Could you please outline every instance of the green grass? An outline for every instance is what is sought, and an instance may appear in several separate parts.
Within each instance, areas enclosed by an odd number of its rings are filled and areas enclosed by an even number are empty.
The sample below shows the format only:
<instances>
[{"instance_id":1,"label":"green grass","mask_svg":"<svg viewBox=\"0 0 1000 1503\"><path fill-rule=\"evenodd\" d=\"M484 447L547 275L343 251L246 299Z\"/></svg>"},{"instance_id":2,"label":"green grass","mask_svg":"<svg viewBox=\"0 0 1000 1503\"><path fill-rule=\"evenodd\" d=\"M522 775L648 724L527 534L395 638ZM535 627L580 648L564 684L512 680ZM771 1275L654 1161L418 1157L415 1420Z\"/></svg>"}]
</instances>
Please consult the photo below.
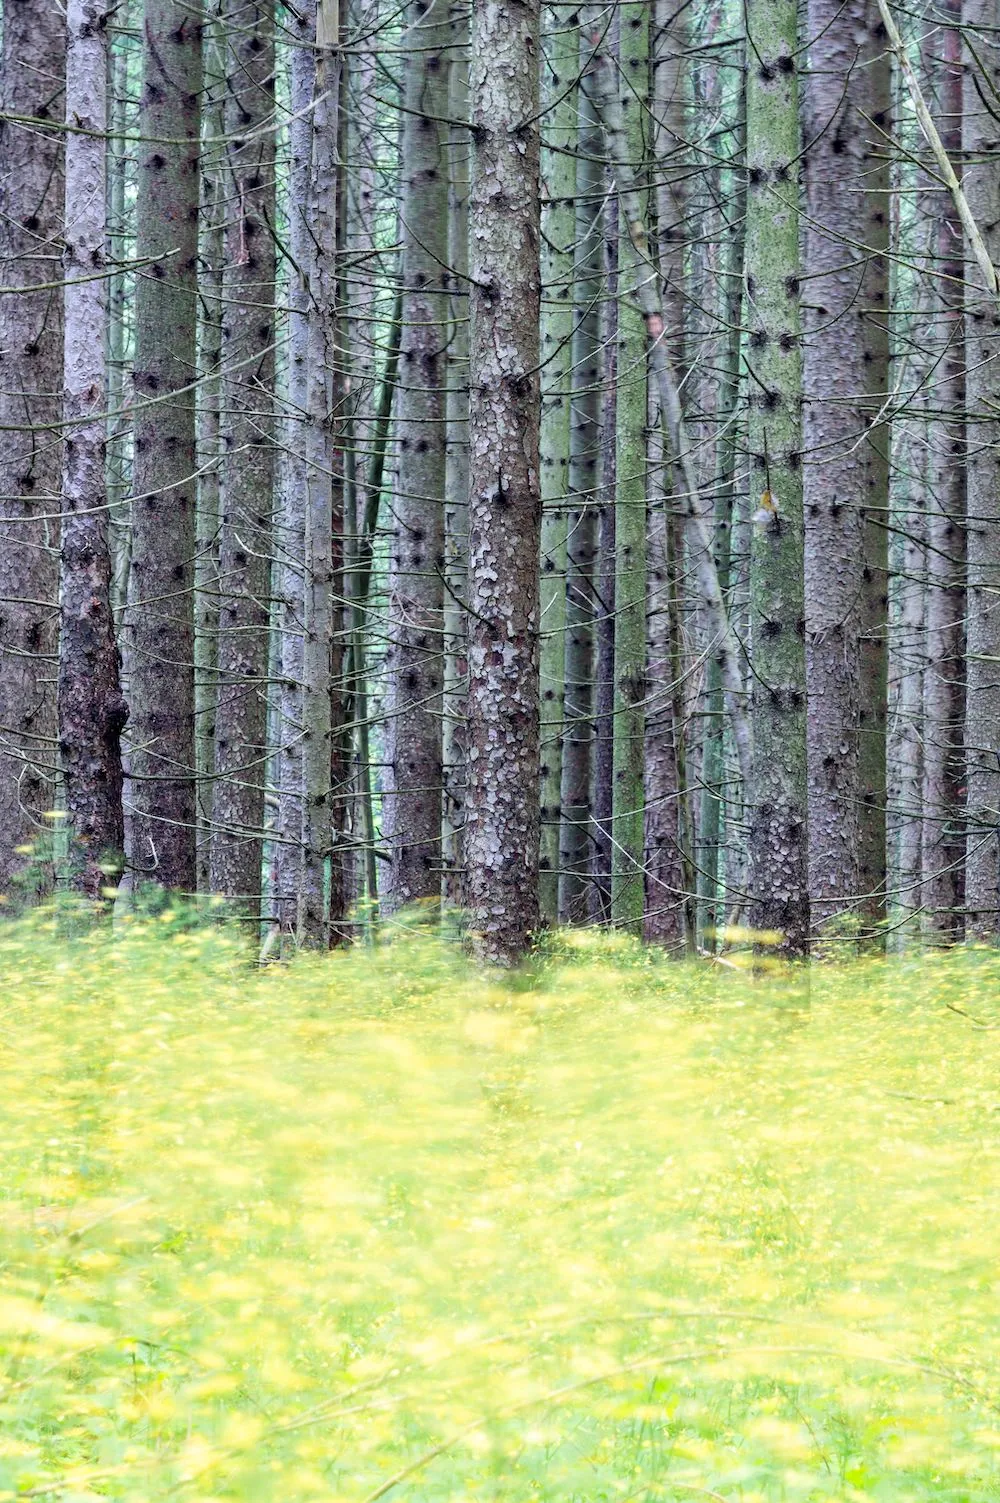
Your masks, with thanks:
<instances>
[{"instance_id":1,"label":"green grass","mask_svg":"<svg viewBox=\"0 0 1000 1503\"><path fill-rule=\"evenodd\" d=\"M1000 1034L974 1024L1000 1021L1000 959L988 951L815 970L808 999L800 978L666 963L622 940L560 941L514 988L481 980L447 946L415 933L377 950L253 971L230 932L192 929L171 913L108 934L76 934L45 915L0 928L0 1495L86 1499L437 1500L974 1500L1000 1497Z\"/></svg>"}]
</instances>

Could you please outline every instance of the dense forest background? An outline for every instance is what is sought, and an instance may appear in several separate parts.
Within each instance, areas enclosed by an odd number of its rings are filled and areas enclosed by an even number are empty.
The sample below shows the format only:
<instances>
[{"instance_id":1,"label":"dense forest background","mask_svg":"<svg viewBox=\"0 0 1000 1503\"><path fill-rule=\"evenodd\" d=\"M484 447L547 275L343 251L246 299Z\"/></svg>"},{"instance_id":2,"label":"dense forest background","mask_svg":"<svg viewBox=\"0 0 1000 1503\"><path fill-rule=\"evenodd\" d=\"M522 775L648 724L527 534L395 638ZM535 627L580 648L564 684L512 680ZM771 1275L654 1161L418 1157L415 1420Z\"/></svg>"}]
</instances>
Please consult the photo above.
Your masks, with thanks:
<instances>
[{"instance_id":1,"label":"dense forest background","mask_svg":"<svg viewBox=\"0 0 1000 1503\"><path fill-rule=\"evenodd\" d=\"M984 0L890 8L886 0L615 0L602 5L430 0L210 0L4 0L0 112L0 890L12 908L59 884L123 905L147 886L221 896L260 925L269 952L343 942L419 901L464 909L484 957L515 960L542 922L617 924L681 952L716 949L737 924L772 932L796 955L818 934L842 944L993 939L1000 925L1000 303L994 258L1000 259L1000 9Z\"/></svg>"}]
</instances>

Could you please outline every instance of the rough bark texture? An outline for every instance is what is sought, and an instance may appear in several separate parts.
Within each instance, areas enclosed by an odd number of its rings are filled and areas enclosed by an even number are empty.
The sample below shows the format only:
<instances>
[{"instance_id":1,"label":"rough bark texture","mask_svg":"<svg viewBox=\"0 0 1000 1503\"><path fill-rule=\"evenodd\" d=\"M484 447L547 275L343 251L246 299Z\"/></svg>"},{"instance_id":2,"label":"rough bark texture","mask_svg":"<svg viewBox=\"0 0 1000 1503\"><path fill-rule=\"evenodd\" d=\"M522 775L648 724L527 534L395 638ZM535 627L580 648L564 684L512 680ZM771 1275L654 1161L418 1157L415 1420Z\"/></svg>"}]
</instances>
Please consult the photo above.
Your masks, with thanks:
<instances>
[{"instance_id":1,"label":"rough bark texture","mask_svg":"<svg viewBox=\"0 0 1000 1503\"><path fill-rule=\"evenodd\" d=\"M967 263L965 301L967 439L967 612L965 734L966 782L966 933L969 938L992 940L1000 930L1000 524L1000 450L998 336L1000 321L996 300L985 288L978 268ZM994 261L1000 261L1000 183L995 164L996 122L985 102L995 78L983 81L977 62L966 60L963 88L963 149L965 193ZM963 24L976 29L976 51L982 55L980 39L1000 26L997 0L965 0Z\"/></svg>"},{"instance_id":2,"label":"rough bark texture","mask_svg":"<svg viewBox=\"0 0 1000 1503\"><path fill-rule=\"evenodd\" d=\"M474 149L470 209L470 491L469 518L470 675L468 708L469 782L466 845L467 902L480 955L491 962L512 963L523 953L538 922L539 760L538 576L541 506L539 467L539 244L540 222L538 98L539 0L474 0L470 93Z\"/></svg>"},{"instance_id":3,"label":"rough bark texture","mask_svg":"<svg viewBox=\"0 0 1000 1503\"><path fill-rule=\"evenodd\" d=\"M931 411L928 429L926 652L927 662L923 678L922 906L927 937L944 943L961 936L965 842L961 826L962 722L964 703L965 531L965 370L962 283L964 272L962 228L951 196L933 186L921 196L931 233L928 269L934 276L931 316L920 343L933 363L929 392ZM936 76L941 140L953 160L961 149L962 84L959 33L952 24L927 39L927 62L932 78ZM957 0L949 0L941 9L954 23L959 19Z\"/></svg>"},{"instance_id":4,"label":"rough bark texture","mask_svg":"<svg viewBox=\"0 0 1000 1503\"><path fill-rule=\"evenodd\" d=\"M591 921L608 924L611 917L612 847L614 764L616 514L615 509L616 476L617 348L618 313L617 286L619 220L617 196L610 192L604 203L604 290L601 337L601 443L598 521L598 555L595 586L596 644L592 881L590 896Z\"/></svg>"},{"instance_id":5,"label":"rough bark texture","mask_svg":"<svg viewBox=\"0 0 1000 1503\"><path fill-rule=\"evenodd\" d=\"M23 858L17 850L37 836L54 799L56 751L56 672L60 465L59 435L48 427L61 417L63 298L50 284L59 282L63 195L62 134L2 117L0 121L0 285L20 290L0 297L0 739L0 891L6 895ZM4 6L0 60L0 107L5 115L60 120L63 112L62 87L65 69L65 17L56 4L14 0Z\"/></svg>"},{"instance_id":6,"label":"rough bark texture","mask_svg":"<svg viewBox=\"0 0 1000 1503\"><path fill-rule=\"evenodd\" d=\"M274 300L275 246L270 227L274 220L274 136L268 128L274 109L274 0L228 0L225 188L227 209L224 280L222 458L219 582L218 699L215 726L215 787L210 875L212 890L239 901L250 916L258 912L261 876L266 717L269 562L273 467Z\"/></svg>"},{"instance_id":7,"label":"rough bark texture","mask_svg":"<svg viewBox=\"0 0 1000 1503\"><path fill-rule=\"evenodd\" d=\"M540 600L541 796L540 900L543 919L554 923L558 914L559 850L565 692L566 599L569 463L572 410L571 362L574 321L574 270L576 235L576 159L573 154L578 120L577 94L570 86L579 67L579 36L560 7L546 8L548 33L543 74L545 99L550 102L545 119L546 148L542 154L542 392L541 437L542 530Z\"/></svg>"},{"instance_id":8,"label":"rough bark texture","mask_svg":"<svg viewBox=\"0 0 1000 1503\"><path fill-rule=\"evenodd\" d=\"M194 641L194 577L196 542L196 436L194 379L196 356L202 24L186 0L145 0L143 12L143 77L139 116L136 256L150 262L137 273L133 380L135 400L131 561L125 639L130 716L128 757L129 859L132 878L192 892L196 889Z\"/></svg>"},{"instance_id":9,"label":"rough bark texture","mask_svg":"<svg viewBox=\"0 0 1000 1503\"><path fill-rule=\"evenodd\" d=\"M638 282L649 270L636 259L626 223L621 224L617 418L616 422L614 708L612 895L612 922L641 932L644 912L644 753L646 674L647 521L646 430L647 408L646 328L638 296ZM630 165L638 186L646 178L650 48L649 19L645 0L636 0L621 7L619 56L622 118ZM641 216L648 214L648 194L639 194Z\"/></svg>"},{"instance_id":10,"label":"rough bark texture","mask_svg":"<svg viewBox=\"0 0 1000 1503\"><path fill-rule=\"evenodd\" d=\"M381 830L391 858L383 882L383 909L390 913L415 900L438 898L441 887L443 612L444 523L448 228L448 135L447 126L449 26L447 0L412 0L408 13L401 174L401 271L404 293L397 423L397 482L391 518L385 762Z\"/></svg>"},{"instance_id":11,"label":"rough bark texture","mask_svg":"<svg viewBox=\"0 0 1000 1503\"><path fill-rule=\"evenodd\" d=\"M885 359L873 355L884 346L884 250L887 215L876 155L886 147L868 120L875 119L887 130L886 69L876 63L886 46L875 0L850 0L847 5L811 0L808 7L809 67L805 124L807 211L804 244L809 293L804 312L804 407L803 411L809 787L809 858L813 921L818 925L858 906L860 894L882 875L862 872L862 826L884 818L884 772L868 807L863 788L862 741L875 717L884 726L884 713L872 715L872 701L881 677L871 651L885 637L876 621L866 623L862 604L868 548L874 540L866 525L868 505L886 508L887 469L877 466L878 494L873 494L871 448L885 436L870 429L876 381L885 386ZM876 637L863 657L862 632ZM878 571L884 596L885 564Z\"/></svg>"},{"instance_id":12,"label":"rough bark texture","mask_svg":"<svg viewBox=\"0 0 1000 1503\"><path fill-rule=\"evenodd\" d=\"M70 836L70 881L93 900L118 881L123 858L122 770L120 736L128 714L120 687L110 594L111 576L104 464L106 388L107 281L93 274L105 265L106 200L107 52L106 11L96 0L71 0L67 13L66 116L89 133L67 135L65 163L65 304L63 512L60 576L60 651L58 685L58 734Z\"/></svg>"},{"instance_id":13,"label":"rough bark texture","mask_svg":"<svg viewBox=\"0 0 1000 1503\"><path fill-rule=\"evenodd\" d=\"M797 33L795 0L752 0L748 7L747 132L748 189L746 230L745 311L750 497L757 507L751 546L751 589L753 769L750 787L749 918L755 930L780 932L785 954L805 953L809 942L808 856L801 440L801 347L797 177L799 152Z\"/></svg>"},{"instance_id":14,"label":"rough bark texture","mask_svg":"<svg viewBox=\"0 0 1000 1503\"><path fill-rule=\"evenodd\" d=\"M564 719L560 809L558 909L561 921L580 924L588 919L592 834L591 828L594 721L594 569L597 547L597 483L600 446L600 334L601 206L602 174L597 160L602 145L589 85L585 81L579 89L579 156L577 170L575 325L572 342L572 404L568 510L564 682Z\"/></svg>"}]
</instances>

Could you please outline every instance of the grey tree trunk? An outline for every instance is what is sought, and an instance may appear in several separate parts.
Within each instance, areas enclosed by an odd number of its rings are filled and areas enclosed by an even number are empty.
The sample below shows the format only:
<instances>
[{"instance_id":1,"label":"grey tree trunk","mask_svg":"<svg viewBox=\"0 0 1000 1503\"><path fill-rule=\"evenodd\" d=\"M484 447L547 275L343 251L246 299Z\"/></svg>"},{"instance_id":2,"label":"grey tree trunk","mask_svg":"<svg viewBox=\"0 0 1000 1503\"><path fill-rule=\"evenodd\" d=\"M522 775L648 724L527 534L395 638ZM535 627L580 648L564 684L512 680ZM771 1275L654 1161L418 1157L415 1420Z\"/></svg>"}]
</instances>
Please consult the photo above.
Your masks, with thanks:
<instances>
[{"instance_id":1,"label":"grey tree trunk","mask_svg":"<svg viewBox=\"0 0 1000 1503\"><path fill-rule=\"evenodd\" d=\"M129 862L133 881L147 879L167 888L196 891L196 850L194 648L194 579L196 544L196 365L202 24L186 0L146 0L143 9L143 78L139 117L136 256L146 262L137 275L133 382L135 399L131 564L124 641L130 710L128 748Z\"/></svg>"},{"instance_id":2,"label":"grey tree trunk","mask_svg":"<svg viewBox=\"0 0 1000 1503\"><path fill-rule=\"evenodd\" d=\"M274 0L229 0L226 16L227 64L225 189L227 204L224 280L222 456L219 578L218 697L215 725L215 786L210 876L212 890L237 901L249 917L258 914L261 883L268 652L270 536L274 458L273 431L275 247L272 232L275 204L273 115L274 107Z\"/></svg>"},{"instance_id":3,"label":"grey tree trunk","mask_svg":"<svg viewBox=\"0 0 1000 1503\"><path fill-rule=\"evenodd\" d=\"M538 569L541 509L539 466L539 289L540 283L539 90L540 0L474 0L470 83L473 161L470 207L470 404L468 801L465 839L466 901L481 958L506 965L522 956L538 923L539 779Z\"/></svg>"},{"instance_id":4,"label":"grey tree trunk","mask_svg":"<svg viewBox=\"0 0 1000 1503\"><path fill-rule=\"evenodd\" d=\"M406 75L402 134L401 265L404 299L397 423L397 483L391 524L389 626L382 831L391 858L383 882L384 911L392 912L417 899L438 899L441 887L443 604L446 379L448 228L448 60L449 22L447 0L411 0L405 37Z\"/></svg>"},{"instance_id":5,"label":"grey tree trunk","mask_svg":"<svg viewBox=\"0 0 1000 1503\"><path fill-rule=\"evenodd\" d=\"M966 265L965 299L967 442L967 591L965 736L966 782L966 933L969 938L994 941L1000 931L1000 527L997 522L1000 505L1000 374L997 367L996 304L974 263ZM978 63L969 58L963 73L963 187L993 260L1000 261L1000 182L992 156L996 139L994 115L983 99L989 98L990 83L982 79ZM963 27L971 28L977 54L1000 23L997 0L964 0Z\"/></svg>"},{"instance_id":6,"label":"grey tree trunk","mask_svg":"<svg viewBox=\"0 0 1000 1503\"><path fill-rule=\"evenodd\" d=\"M107 281L103 276L107 213L106 152L108 59L106 10L98 0L71 0L67 10L66 118L82 128L67 135L65 155L65 299L63 514L60 572L60 648L58 686L58 737L70 836L70 883L94 901L117 883L123 860L122 767L120 737L128 713L120 688L110 593L111 575L104 461L106 394Z\"/></svg>"},{"instance_id":7,"label":"grey tree trunk","mask_svg":"<svg viewBox=\"0 0 1000 1503\"><path fill-rule=\"evenodd\" d=\"M611 920L613 852L615 695L616 567L616 473L618 334L618 240L620 232L617 197L611 192L604 203L604 294L602 304L601 350L601 446L598 513L598 556L595 585L596 630L592 880L590 894L591 921L606 924Z\"/></svg>"},{"instance_id":8,"label":"grey tree trunk","mask_svg":"<svg viewBox=\"0 0 1000 1503\"><path fill-rule=\"evenodd\" d=\"M576 144L579 106L576 90L571 86L579 68L579 35L560 6L547 7L547 34L543 79L547 109L542 164L544 195L542 210L542 382L541 445L542 523L540 599L541 797L540 897L543 919L554 923L558 916L560 821L565 699L566 603L569 462L571 437L573 328L575 323L574 270L576 239Z\"/></svg>"},{"instance_id":9,"label":"grey tree trunk","mask_svg":"<svg viewBox=\"0 0 1000 1503\"><path fill-rule=\"evenodd\" d=\"M874 533L868 525L868 507L877 508L878 538L886 538L887 467L871 463L873 447L884 442L884 433L870 425L885 383L884 253L887 230L887 204L879 159L885 141L868 121L888 119L884 32L875 0L850 0L847 5L811 0L808 7L809 67L806 95L806 217L804 246L808 293L804 311L803 485L806 526L806 626L807 634L810 886L813 922L818 926L860 906L861 893L882 882L885 868L862 875L862 828L878 820L884 836L884 766L879 774L875 747L866 743L869 778L876 785L865 798L861 744L876 739L884 762L884 711L872 713L882 674L871 653L884 638L884 620L865 622L865 573ZM877 568L880 597L885 594L885 559ZM866 625L869 649L862 654Z\"/></svg>"},{"instance_id":10,"label":"grey tree trunk","mask_svg":"<svg viewBox=\"0 0 1000 1503\"><path fill-rule=\"evenodd\" d=\"M17 850L35 839L54 800L56 759L56 677L59 528L55 518L61 486L60 447L52 425L60 421L63 354L63 309L58 287L63 206L63 149L61 132L19 122L16 117L61 121L66 44L65 18L57 5L8 4L4 7L0 73L0 285L20 290L0 297L0 728L0 891L6 896L23 859Z\"/></svg>"},{"instance_id":11,"label":"grey tree trunk","mask_svg":"<svg viewBox=\"0 0 1000 1503\"><path fill-rule=\"evenodd\" d=\"M808 951L810 928L808 861L805 649L804 645L800 281L798 222L799 136L796 8L794 0L751 0L748 6L747 133L748 194L747 198L744 325L751 499L757 507L751 546L751 590L753 769L750 782L749 917L755 930L780 933L783 952L795 956Z\"/></svg>"}]
</instances>

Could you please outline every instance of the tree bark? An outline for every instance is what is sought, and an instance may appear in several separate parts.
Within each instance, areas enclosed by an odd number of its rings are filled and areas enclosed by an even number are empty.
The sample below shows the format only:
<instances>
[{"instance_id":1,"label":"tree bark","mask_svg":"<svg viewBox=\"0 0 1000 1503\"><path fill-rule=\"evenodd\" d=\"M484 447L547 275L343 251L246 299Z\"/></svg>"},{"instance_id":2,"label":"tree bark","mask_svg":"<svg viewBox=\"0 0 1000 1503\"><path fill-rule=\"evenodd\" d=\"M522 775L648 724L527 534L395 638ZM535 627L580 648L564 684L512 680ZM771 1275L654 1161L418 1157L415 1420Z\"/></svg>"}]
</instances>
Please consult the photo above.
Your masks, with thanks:
<instances>
[{"instance_id":1,"label":"tree bark","mask_svg":"<svg viewBox=\"0 0 1000 1503\"><path fill-rule=\"evenodd\" d=\"M83 895L96 901L119 880L123 859L122 767L120 737L128 712L121 692L110 595L111 579L105 468L107 282L101 273L106 263L107 14L98 0L71 0L67 10L66 118L83 129L67 135L65 158L65 303L63 517L60 569L60 648L58 690L58 735L70 836L70 882Z\"/></svg>"},{"instance_id":2,"label":"tree bark","mask_svg":"<svg viewBox=\"0 0 1000 1503\"><path fill-rule=\"evenodd\" d=\"M796 10L794 0L750 0L747 13L747 196L744 329L748 331L744 356L747 373L748 435L751 499L757 508L751 546L751 592L753 767L750 783L749 918L755 930L780 933L783 952L793 956L808 951L810 926L808 863L805 648L804 644L800 280L798 224L799 139Z\"/></svg>"},{"instance_id":3,"label":"tree bark","mask_svg":"<svg viewBox=\"0 0 1000 1503\"><path fill-rule=\"evenodd\" d=\"M226 188L227 208L224 279L222 461L219 578L218 698L215 722L215 787L210 875L212 890L238 902L249 918L258 915L261 888L269 612L270 540L274 458L273 437L275 248L271 226L274 222L274 19L273 0L227 0Z\"/></svg>"},{"instance_id":4,"label":"tree bark","mask_svg":"<svg viewBox=\"0 0 1000 1503\"><path fill-rule=\"evenodd\" d=\"M541 510L539 466L539 258L540 210L538 117L540 0L473 0L472 62L470 80L473 163L470 203L470 476L469 537L470 673L468 708L469 781L466 844L467 901L479 956L492 963L511 964L523 954L538 923L539 777L538 569Z\"/></svg>"},{"instance_id":5,"label":"tree bark","mask_svg":"<svg viewBox=\"0 0 1000 1503\"><path fill-rule=\"evenodd\" d=\"M438 900L441 888L443 621L444 526L448 230L448 0L411 0L406 34L405 91L402 134L401 271L404 292L401 376L397 413L397 482L391 526L385 746L381 830L391 858L383 883L383 910L391 914L414 900Z\"/></svg>"},{"instance_id":6,"label":"tree bark","mask_svg":"<svg viewBox=\"0 0 1000 1503\"><path fill-rule=\"evenodd\" d=\"M146 0L143 9L143 77L139 121L136 255L145 262L137 274L133 384L135 396L131 565L124 641L130 710L128 746L129 863L133 881L148 879L162 886L194 893L197 883L196 854L194 650L194 576L196 545L196 398L192 383L196 365L202 24L185 0Z\"/></svg>"},{"instance_id":7,"label":"tree bark","mask_svg":"<svg viewBox=\"0 0 1000 1503\"><path fill-rule=\"evenodd\" d=\"M58 283L63 207L63 139L60 131L18 122L17 115L39 121L61 119L66 46L65 19L56 4L15 3L4 6L0 81L0 284L18 291L0 295L0 723L0 893L7 895L24 858L18 849L35 840L54 801L56 753L56 667L58 612L60 448L54 425L59 422L63 358L63 308Z\"/></svg>"}]
</instances>

